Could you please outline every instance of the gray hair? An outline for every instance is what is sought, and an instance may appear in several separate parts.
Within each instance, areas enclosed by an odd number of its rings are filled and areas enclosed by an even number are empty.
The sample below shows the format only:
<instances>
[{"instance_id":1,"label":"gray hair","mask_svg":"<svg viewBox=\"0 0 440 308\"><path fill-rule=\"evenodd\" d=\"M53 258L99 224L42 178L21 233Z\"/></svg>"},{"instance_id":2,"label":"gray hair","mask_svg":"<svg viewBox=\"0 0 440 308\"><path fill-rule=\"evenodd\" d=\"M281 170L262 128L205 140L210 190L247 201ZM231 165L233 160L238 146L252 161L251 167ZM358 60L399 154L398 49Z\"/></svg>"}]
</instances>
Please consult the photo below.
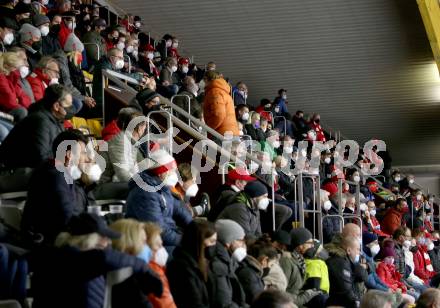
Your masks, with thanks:
<instances>
[{"instance_id":1,"label":"gray hair","mask_svg":"<svg viewBox=\"0 0 440 308\"><path fill-rule=\"evenodd\" d=\"M376 290L369 290L363 297L360 306L362 308L372 308L385 307L386 304L392 304L393 302L393 298L391 294L382 291Z\"/></svg>"}]
</instances>

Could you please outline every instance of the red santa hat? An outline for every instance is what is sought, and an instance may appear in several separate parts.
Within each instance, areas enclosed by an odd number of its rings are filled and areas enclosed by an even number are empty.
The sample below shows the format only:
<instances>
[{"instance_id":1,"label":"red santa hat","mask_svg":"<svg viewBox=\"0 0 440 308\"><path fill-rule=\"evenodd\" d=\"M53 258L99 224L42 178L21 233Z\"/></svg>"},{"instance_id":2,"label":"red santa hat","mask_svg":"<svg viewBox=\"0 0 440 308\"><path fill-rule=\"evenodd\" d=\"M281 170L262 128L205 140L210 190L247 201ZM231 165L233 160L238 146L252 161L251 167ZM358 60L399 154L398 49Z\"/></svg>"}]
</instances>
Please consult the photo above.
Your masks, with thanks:
<instances>
[{"instance_id":1,"label":"red santa hat","mask_svg":"<svg viewBox=\"0 0 440 308\"><path fill-rule=\"evenodd\" d=\"M156 175L159 175L164 173L170 170L176 169L177 165L175 159L166 151L162 149L161 149L151 152L149 158L150 158L148 170Z\"/></svg>"}]
</instances>

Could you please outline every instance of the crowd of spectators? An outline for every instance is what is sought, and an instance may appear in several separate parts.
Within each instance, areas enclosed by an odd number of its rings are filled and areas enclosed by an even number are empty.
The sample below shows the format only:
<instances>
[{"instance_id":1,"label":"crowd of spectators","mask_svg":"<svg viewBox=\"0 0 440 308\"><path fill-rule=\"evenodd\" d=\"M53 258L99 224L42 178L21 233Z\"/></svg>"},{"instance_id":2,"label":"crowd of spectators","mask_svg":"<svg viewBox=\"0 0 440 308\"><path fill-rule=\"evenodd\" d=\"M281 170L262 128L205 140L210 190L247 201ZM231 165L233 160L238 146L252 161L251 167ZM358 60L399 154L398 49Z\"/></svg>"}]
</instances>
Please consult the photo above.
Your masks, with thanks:
<instances>
[{"instance_id":1,"label":"crowd of spectators","mask_svg":"<svg viewBox=\"0 0 440 308\"><path fill-rule=\"evenodd\" d=\"M439 307L440 236L434 223L434 198L414 187L414 177L392 169L389 153L379 151L376 145L370 153L359 153L355 166L338 169L336 143L321 124L321 115L297 111L291 116L286 89L280 89L273 100L263 98L257 107L250 103L249 89L243 80L233 85L212 61L200 67L181 54L178 37L168 34L156 40L144 32L141 18L129 14L108 25L105 7L68 0L47 1L5 0L0 4L0 192L27 191L19 230L0 220L0 299L14 299L28 307L27 297L33 297L32 307L103 307L107 273L130 266L133 273L127 280L113 287L112 307L400 307ZM212 183L213 193L199 191L196 178L204 176L187 162L179 162L162 146L167 142L160 138L147 144L143 139L147 130L146 116L174 96L173 102L222 135L230 134L231 152L238 160L229 162L225 183ZM137 95L101 130L108 147L97 155L88 135L72 127L72 117L95 119L103 116L103 70L115 71L138 80ZM103 216L95 200L123 199L123 210ZM363 171L375 168L378 156L384 161L384 186ZM317 142L328 142L324 151L318 151L312 146ZM304 176L301 187L293 170L298 168ZM252 152L261 164L250 161L247 152ZM30 293L26 292L26 279L31 276ZM106 170L101 170L99 157L105 162ZM299 213L306 210L302 227ZM310 163L317 158L319 167Z\"/></svg>"}]
</instances>

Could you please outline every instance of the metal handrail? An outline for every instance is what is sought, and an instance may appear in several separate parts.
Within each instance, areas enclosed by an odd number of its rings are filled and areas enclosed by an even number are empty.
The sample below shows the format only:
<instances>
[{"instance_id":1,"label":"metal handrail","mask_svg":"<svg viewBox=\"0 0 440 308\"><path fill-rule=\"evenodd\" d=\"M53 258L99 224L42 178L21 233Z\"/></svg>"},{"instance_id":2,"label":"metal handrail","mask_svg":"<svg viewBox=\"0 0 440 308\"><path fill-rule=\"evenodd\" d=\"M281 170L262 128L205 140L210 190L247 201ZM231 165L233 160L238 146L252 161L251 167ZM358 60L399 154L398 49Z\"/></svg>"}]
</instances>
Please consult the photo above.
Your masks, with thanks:
<instances>
[{"instance_id":1,"label":"metal handrail","mask_svg":"<svg viewBox=\"0 0 440 308\"><path fill-rule=\"evenodd\" d=\"M99 44L95 43L84 43L82 44L86 46L89 45L95 45L97 48L97 54L98 60L99 62L100 56L100 51Z\"/></svg>"},{"instance_id":2,"label":"metal handrail","mask_svg":"<svg viewBox=\"0 0 440 308\"><path fill-rule=\"evenodd\" d=\"M275 119L278 118L282 118L284 121L284 135L287 135L287 121L286 117L282 116L275 116L273 122L275 122Z\"/></svg>"},{"instance_id":3,"label":"metal handrail","mask_svg":"<svg viewBox=\"0 0 440 308\"><path fill-rule=\"evenodd\" d=\"M173 128L172 121L171 113L167 111L163 110L158 110L154 111L150 111L146 117L147 127L147 137L146 135L147 141L147 145L151 144L150 143L150 136L151 138L150 129L150 123L151 115L154 114L161 114L166 116L168 121L167 122L167 129L166 134L168 134L169 142L169 151L170 155L173 155L173 136L172 132Z\"/></svg>"},{"instance_id":4,"label":"metal handrail","mask_svg":"<svg viewBox=\"0 0 440 308\"><path fill-rule=\"evenodd\" d=\"M341 233L345 224L345 222L343 216L336 214L327 214L329 215L325 215L322 217L321 224L323 224L324 219L335 217L336 218L340 218L340 219L342 223L341 224L340 233Z\"/></svg>"},{"instance_id":5,"label":"metal handrail","mask_svg":"<svg viewBox=\"0 0 440 308\"><path fill-rule=\"evenodd\" d=\"M128 59L128 73L131 73L131 59L129 55L124 55L123 57Z\"/></svg>"}]
</instances>

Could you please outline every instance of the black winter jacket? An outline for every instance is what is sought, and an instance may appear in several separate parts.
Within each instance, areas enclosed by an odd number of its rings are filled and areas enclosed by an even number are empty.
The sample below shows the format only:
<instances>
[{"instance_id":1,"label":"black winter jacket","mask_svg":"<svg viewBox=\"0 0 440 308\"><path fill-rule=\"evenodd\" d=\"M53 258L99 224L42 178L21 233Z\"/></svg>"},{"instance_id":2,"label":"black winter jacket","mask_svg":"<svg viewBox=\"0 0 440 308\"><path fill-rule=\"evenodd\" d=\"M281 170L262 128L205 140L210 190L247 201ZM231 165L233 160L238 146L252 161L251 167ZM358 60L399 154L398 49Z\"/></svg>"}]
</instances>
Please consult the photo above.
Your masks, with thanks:
<instances>
[{"instance_id":1,"label":"black winter jacket","mask_svg":"<svg viewBox=\"0 0 440 308\"><path fill-rule=\"evenodd\" d=\"M356 287L355 283L368 281L368 272L358 264L355 264L350 260L345 251L336 244L332 243L332 244L325 246L331 257L326 261L328 268L331 288L327 305L342 306L350 308L358 307L361 297Z\"/></svg>"},{"instance_id":2,"label":"black winter jacket","mask_svg":"<svg viewBox=\"0 0 440 308\"><path fill-rule=\"evenodd\" d=\"M167 266L167 275L169 282L172 295L176 304L180 308L206 308L210 307L207 287L202 273L199 268L196 260L190 253L180 247L179 247L174 250L173 259Z\"/></svg>"},{"instance_id":3,"label":"black winter jacket","mask_svg":"<svg viewBox=\"0 0 440 308\"><path fill-rule=\"evenodd\" d=\"M263 272L262 268L260 264L256 259L251 256L247 256L239 265L239 267L236 272L236 274L242 286L246 296L246 303L251 304L260 293L264 291L264 284L262 278Z\"/></svg>"},{"instance_id":4,"label":"black winter jacket","mask_svg":"<svg viewBox=\"0 0 440 308\"><path fill-rule=\"evenodd\" d=\"M63 123L56 119L49 110L43 108L32 113L17 124L14 127L0 146L0 160L5 166L13 168L24 167L36 167L48 159L53 157L52 148L52 144L57 135L64 130Z\"/></svg>"},{"instance_id":5,"label":"black winter jacket","mask_svg":"<svg viewBox=\"0 0 440 308\"><path fill-rule=\"evenodd\" d=\"M208 283L208 289L210 297L210 308L233 308L246 306L244 293L241 285L235 273L238 267L238 263L230 257L229 253L221 243L217 242L216 247L216 255L210 263L210 267Z\"/></svg>"}]
</instances>

